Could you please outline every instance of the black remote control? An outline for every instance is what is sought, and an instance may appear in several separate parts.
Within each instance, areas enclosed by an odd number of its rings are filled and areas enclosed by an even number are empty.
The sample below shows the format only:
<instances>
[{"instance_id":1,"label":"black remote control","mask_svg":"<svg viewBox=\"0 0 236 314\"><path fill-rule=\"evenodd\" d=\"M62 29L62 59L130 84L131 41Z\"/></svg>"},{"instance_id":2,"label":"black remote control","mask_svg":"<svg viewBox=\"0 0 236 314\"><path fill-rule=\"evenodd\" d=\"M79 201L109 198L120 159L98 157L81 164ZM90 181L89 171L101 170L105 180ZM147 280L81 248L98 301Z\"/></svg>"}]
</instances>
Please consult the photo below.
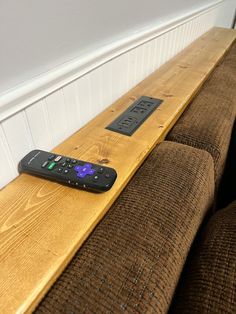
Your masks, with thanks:
<instances>
[{"instance_id":1,"label":"black remote control","mask_svg":"<svg viewBox=\"0 0 236 314\"><path fill-rule=\"evenodd\" d=\"M40 150L33 150L22 159L19 164L19 171L24 172L45 178L54 181L62 183L76 188L80 188L97 192L103 192L109 190L112 186L116 179L117 175L116 171L111 168L79 160Z\"/></svg>"}]
</instances>

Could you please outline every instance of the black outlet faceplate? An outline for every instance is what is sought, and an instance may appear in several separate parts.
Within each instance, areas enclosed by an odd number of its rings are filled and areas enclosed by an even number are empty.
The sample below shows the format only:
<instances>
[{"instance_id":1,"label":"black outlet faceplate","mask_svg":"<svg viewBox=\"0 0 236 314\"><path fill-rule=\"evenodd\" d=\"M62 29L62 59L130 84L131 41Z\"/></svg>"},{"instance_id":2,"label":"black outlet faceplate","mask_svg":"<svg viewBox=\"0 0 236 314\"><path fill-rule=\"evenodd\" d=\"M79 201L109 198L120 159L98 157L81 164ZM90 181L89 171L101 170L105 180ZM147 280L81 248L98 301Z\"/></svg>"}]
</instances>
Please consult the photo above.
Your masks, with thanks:
<instances>
[{"instance_id":1,"label":"black outlet faceplate","mask_svg":"<svg viewBox=\"0 0 236 314\"><path fill-rule=\"evenodd\" d=\"M145 96L142 96L136 101L125 111L116 119L110 124L106 127L106 129L126 135L131 136L142 124L159 106L163 101L163 100L153 98Z\"/></svg>"}]
</instances>

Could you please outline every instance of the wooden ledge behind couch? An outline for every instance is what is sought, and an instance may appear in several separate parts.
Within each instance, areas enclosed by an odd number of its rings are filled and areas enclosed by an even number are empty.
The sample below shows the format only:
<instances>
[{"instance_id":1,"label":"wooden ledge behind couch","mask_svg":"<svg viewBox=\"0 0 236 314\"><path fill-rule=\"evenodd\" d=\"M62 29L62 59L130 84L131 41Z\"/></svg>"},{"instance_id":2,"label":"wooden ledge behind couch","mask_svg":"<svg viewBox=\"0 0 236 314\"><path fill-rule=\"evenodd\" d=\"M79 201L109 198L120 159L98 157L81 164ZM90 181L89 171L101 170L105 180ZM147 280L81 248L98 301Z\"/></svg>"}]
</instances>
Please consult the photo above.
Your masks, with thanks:
<instances>
[{"instance_id":1,"label":"wooden ledge behind couch","mask_svg":"<svg viewBox=\"0 0 236 314\"><path fill-rule=\"evenodd\" d=\"M0 301L1 313L22 313L32 311L71 259L75 253L121 192L141 164L157 143L161 142L204 82L236 38L236 30L213 28L138 85L81 129L57 147L54 152L96 163L101 163L105 159L110 162L106 165L117 169L118 177L112 189L106 193L96 194L67 187L35 177L23 174L8 185L0 192L0 254ZM160 106L131 137L109 131L104 128L130 105L133 101L143 95L165 100Z\"/></svg>"}]
</instances>

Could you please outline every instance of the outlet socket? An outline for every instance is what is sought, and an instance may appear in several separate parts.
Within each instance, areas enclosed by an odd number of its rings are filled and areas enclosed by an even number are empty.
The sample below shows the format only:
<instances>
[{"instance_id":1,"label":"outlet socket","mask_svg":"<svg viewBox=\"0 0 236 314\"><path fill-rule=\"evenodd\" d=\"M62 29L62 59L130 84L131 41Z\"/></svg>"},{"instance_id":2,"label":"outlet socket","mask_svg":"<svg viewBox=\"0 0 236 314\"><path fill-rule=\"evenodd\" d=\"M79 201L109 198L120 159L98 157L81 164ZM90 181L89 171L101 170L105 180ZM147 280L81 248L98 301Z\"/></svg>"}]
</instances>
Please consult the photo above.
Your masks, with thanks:
<instances>
[{"instance_id":1,"label":"outlet socket","mask_svg":"<svg viewBox=\"0 0 236 314\"><path fill-rule=\"evenodd\" d=\"M145 114L148 109L137 106L135 106L132 110L132 112L139 114Z\"/></svg>"},{"instance_id":2,"label":"outlet socket","mask_svg":"<svg viewBox=\"0 0 236 314\"><path fill-rule=\"evenodd\" d=\"M137 119L131 116L127 116L129 117L121 118L123 119L119 122L118 123L119 126L129 128L134 124L137 123Z\"/></svg>"}]
</instances>

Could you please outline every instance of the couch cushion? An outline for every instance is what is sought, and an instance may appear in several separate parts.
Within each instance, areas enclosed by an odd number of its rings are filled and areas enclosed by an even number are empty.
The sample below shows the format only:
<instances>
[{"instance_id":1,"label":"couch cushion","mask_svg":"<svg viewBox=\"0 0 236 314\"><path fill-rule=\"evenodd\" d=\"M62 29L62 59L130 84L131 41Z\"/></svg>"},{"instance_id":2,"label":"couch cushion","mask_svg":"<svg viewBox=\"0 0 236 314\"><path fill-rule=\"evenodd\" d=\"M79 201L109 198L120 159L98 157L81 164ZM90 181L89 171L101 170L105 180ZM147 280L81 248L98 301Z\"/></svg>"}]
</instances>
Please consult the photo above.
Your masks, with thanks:
<instances>
[{"instance_id":1,"label":"couch cushion","mask_svg":"<svg viewBox=\"0 0 236 314\"><path fill-rule=\"evenodd\" d=\"M236 313L236 201L224 209L218 212L213 216L201 234L201 239L196 245L191 255L181 279L170 313Z\"/></svg>"},{"instance_id":2,"label":"couch cushion","mask_svg":"<svg viewBox=\"0 0 236 314\"><path fill-rule=\"evenodd\" d=\"M223 171L229 145L231 133L236 113L236 43L234 45L219 66L214 71L210 77L203 86L199 93L194 99L174 126L167 136L167 139L173 141L177 142L208 151L212 156L214 160L216 180L218 184Z\"/></svg>"},{"instance_id":3,"label":"couch cushion","mask_svg":"<svg viewBox=\"0 0 236 314\"><path fill-rule=\"evenodd\" d=\"M214 169L212 157L207 152L184 145L171 142L162 142L151 154L141 167L115 203L78 252L37 309L35 313L107 313L120 312L141 313L148 312L163 313L167 311L192 241L204 216L211 205L214 191Z\"/></svg>"}]
</instances>

